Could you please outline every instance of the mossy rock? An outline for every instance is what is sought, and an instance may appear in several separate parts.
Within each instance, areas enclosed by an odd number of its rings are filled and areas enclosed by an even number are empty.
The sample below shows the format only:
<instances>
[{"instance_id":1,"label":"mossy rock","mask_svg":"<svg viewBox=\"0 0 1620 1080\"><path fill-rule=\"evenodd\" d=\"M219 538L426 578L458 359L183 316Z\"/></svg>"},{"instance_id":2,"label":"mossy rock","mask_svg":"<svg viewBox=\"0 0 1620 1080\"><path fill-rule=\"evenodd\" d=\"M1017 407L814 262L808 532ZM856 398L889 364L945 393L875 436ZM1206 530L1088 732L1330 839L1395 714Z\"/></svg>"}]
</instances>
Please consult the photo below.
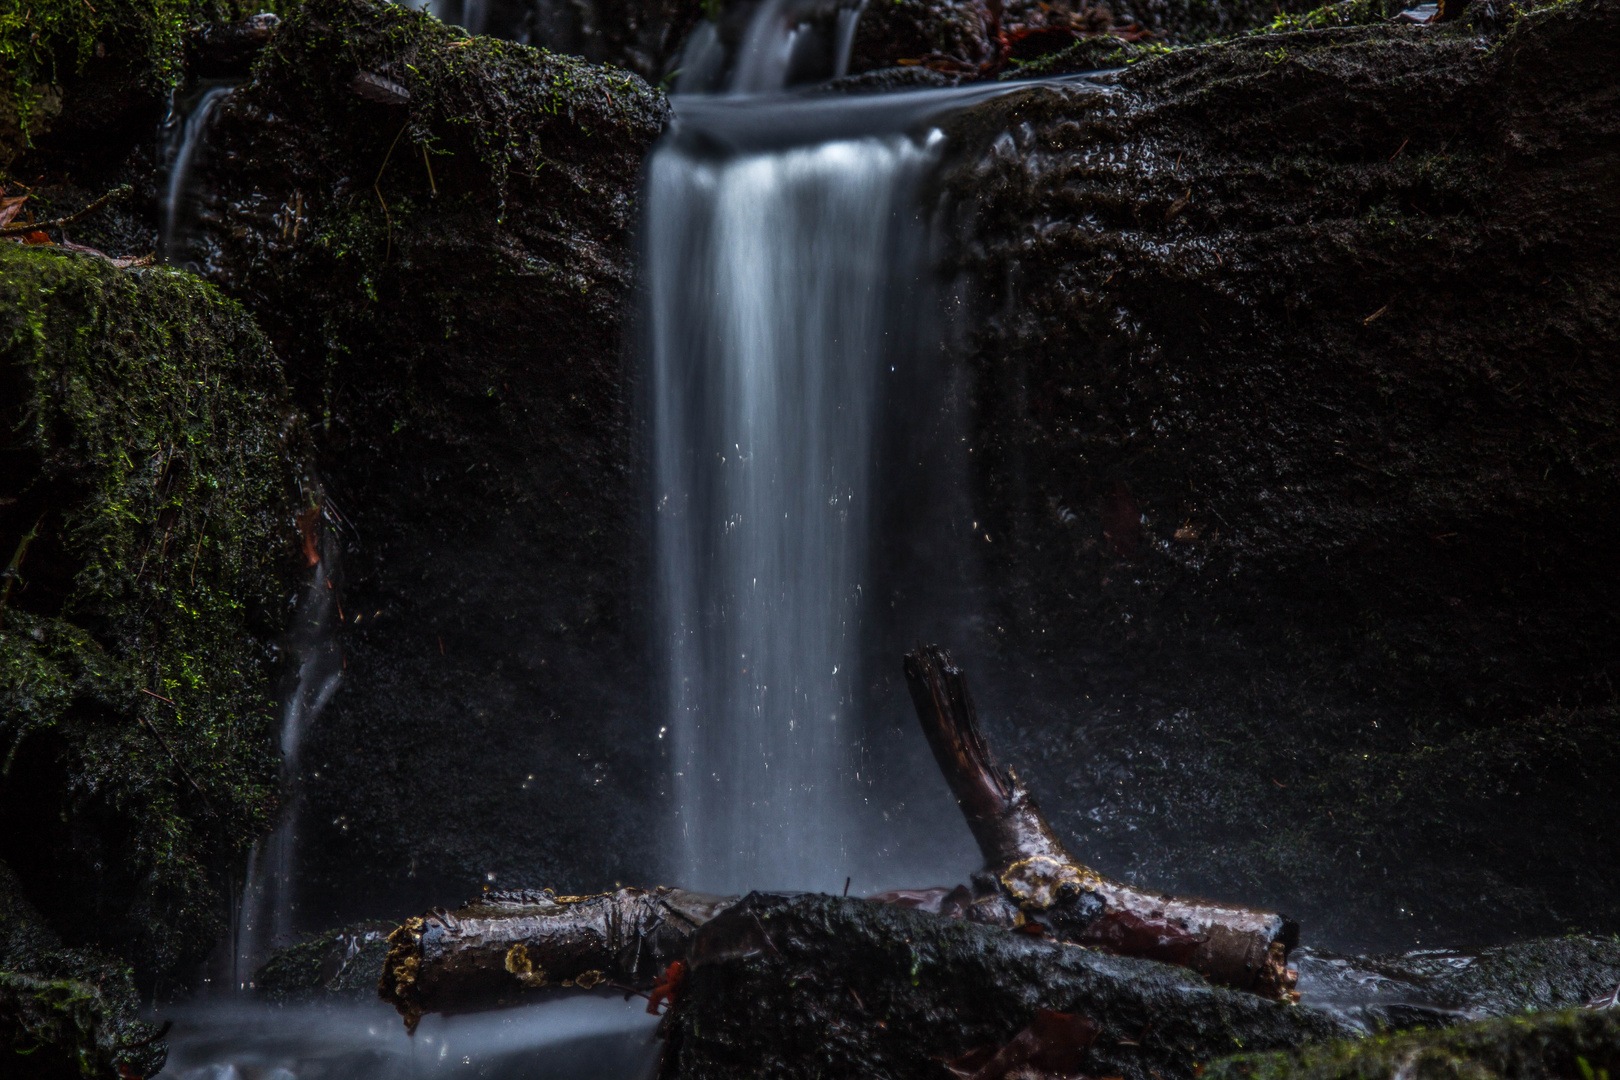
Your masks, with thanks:
<instances>
[{"instance_id":1,"label":"mossy rock","mask_svg":"<svg viewBox=\"0 0 1620 1080\"><path fill-rule=\"evenodd\" d=\"M167 1048L157 1039L158 1029L138 1018L139 1001L129 967L94 951L66 948L35 907L22 895L20 883L4 864L0 862L0 1075L46 1078L67 1077L113 1078L120 1064L143 1076L153 1075L163 1064Z\"/></svg>"},{"instance_id":2,"label":"mossy rock","mask_svg":"<svg viewBox=\"0 0 1620 1080\"><path fill-rule=\"evenodd\" d=\"M948 123L965 153L946 180L965 208L955 249L981 300L969 436L984 585L997 613L981 639L987 724L1068 843L1108 873L1186 893L1246 898L1298 917L1308 946L1391 951L1616 928L1616 823L1604 809L1620 747L1610 517L1620 484L1613 439L1620 402L1613 345L1619 326L1613 110L1620 4L1590 0L1530 11L1492 43L1458 30L1386 23L1249 36L1142 60L1112 78L1112 93L1030 86L969 110Z\"/></svg>"},{"instance_id":3,"label":"mossy rock","mask_svg":"<svg viewBox=\"0 0 1620 1080\"><path fill-rule=\"evenodd\" d=\"M122 114L147 108L184 78L184 45L188 31L199 26L238 19L258 12L290 9L298 0L131 0L95 5L79 0L7 0L0 9L0 173L60 120L78 132L99 128Z\"/></svg>"},{"instance_id":4,"label":"mossy rock","mask_svg":"<svg viewBox=\"0 0 1620 1080\"><path fill-rule=\"evenodd\" d=\"M149 987L201 959L221 930L227 870L270 821L278 764L274 735L277 648L296 571L299 440L279 362L242 308L187 273L165 269L119 271L102 259L0 244L0 427L7 466L0 481L0 540L11 559L0 625L0 813L8 823L0 851L35 899L50 895L52 922L71 944L101 944L135 964Z\"/></svg>"},{"instance_id":5,"label":"mossy rock","mask_svg":"<svg viewBox=\"0 0 1620 1080\"><path fill-rule=\"evenodd\" d=\"M248 305L284 357L297 404L311 419L323 477L360 538L344 552L344 625L345 683L303 745L305 914L321 926L407 911L498 881L585 891L640 877L656 856L655 808L643 798L657 766L656 716L643 699L646 684L621 673L643 669L636 420L624 333L635 274L633 229L643 158L670 116L665 96L632 73L466 33L403 6L364 0L312 0L283 21L248 83L218 109L199 178L227 212L201 244L223 287Z\"/></svg>"},{"instance_id":6,"label":"mossy rock","mask_svg":"<svg viewBox=\"0 0 1620 1080\"><path fill-rule=\"evenodd\" d=\"M366 922L327 931L300 943L276 951L254 976L253 986L260 996L275 1002L318 1000L338 997L370 1000L376 996L388 949L387 937L396 928L394 923Z\"/></svg>"},{"instance_id":7,"label":"mossy rock","mask_svg":"<svg viewBox=\"0 0 1620 1080\"><path fill-rule=\"evenodd\" d=\"M1202 1074L1205 1080L1504 1080L1600 1080L1620 1074L1620 1010L1575 1010L1490 1020L1455 1028L1354 1041L1339 1041L1284 1053L1236 1056L1213 1064Z\"/></svg>"},{"instance_id":8,"label":"mossy rock","mask_svg":"<svg viewBox=\"0 0 1620 1080\"><path fill-rule=\"evenodd\" d=\"M938 1080L943 1062L979 1049L1004 1046L1043 1008L1083 1016L1098 1026L1097 1038L1084 1051L1082 1075L1133 1080L1188 1080L1200 1064L1241 1049L1287 1048L1346 1035L1352 1028L1328 1014L1217 986L1185 968L1098 951L899 907L825 895L776 896L753 893L703 927L694 938L684 981L665 1023L664 1080L723 1080L744 1075L775 1078L860 1077L870 1080Z\"/></svg>"}]
</instances>

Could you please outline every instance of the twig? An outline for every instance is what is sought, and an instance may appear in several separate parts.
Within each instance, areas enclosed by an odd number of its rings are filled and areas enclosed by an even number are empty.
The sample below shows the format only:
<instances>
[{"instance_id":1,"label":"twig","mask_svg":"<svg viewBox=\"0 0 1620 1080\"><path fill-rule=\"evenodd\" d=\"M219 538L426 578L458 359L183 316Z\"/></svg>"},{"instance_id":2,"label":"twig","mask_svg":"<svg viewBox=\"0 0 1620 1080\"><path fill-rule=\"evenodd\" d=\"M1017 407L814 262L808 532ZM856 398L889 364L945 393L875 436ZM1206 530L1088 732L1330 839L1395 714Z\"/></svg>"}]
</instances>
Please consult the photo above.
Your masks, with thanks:
<instances>
[{"instance_id":1,"label":"twig","mask_svg":"<svg viewBox=\"0 0 1620 1080\"><path fill-rule=\"evenodd\" d=\"M198 793L209 813L213 814L214 810L204 790L186 768L171 746L152 722L147 717L139 717L140 722L151 732L182 774ZM142 692L165 701L169 700L142 688Z\"/></svg>"},{"instance_id":2,"label":"twig","mask_svg":"<svg viewBox=\"0 0 1620 1080\"><path fill-rule=\"evenodd\" d=\"M430 186L433 196L437 197L437 191L436 184L431 167L431 163L427 143L421 145L426 170L430 181Z\"/></svg>"},{"instance_id":3,"label":"twig","mask_svg":"<svg viewBox=\"0 0 1620 1080\"><path fill-rule=\"evenodd\" d=\"M140 688L140 692L172 705L177 705L173 700L158 694L145 688Z\"/></svg>"},{"instance_id":4,"label":"twig","mask_svg":"<svg viewBox=\"0 0 1620 1080\"><path fill-rule=\"evenodd\" d=\"M20 576L20 566L32 541L38 537L39 526L43 521L42 515L21 539L12 559L0 576L4 578L4 587L0 591L0 612L4 611L13 585Z\"/></svg>"},{"instance_id":5,"label":"twig","mask_svg":"<svg viewBox=\"0 0 1620 1080\"><path fill-rule=\"evenodd\" d=\"M112 202L122 200L132 194L132 186L124 184L103 195L82 209L72 214L51 221L9 225L0 227L0 236L20 235L51 228L58 228L73 223Z\"/></svg>"},{"instance_id":6,"label":"twig","mask_svg":"<svg viewBox=\"0 0 1620 1080\"><path fill-rule=\"evenodd\" d=\"M373 185L374 190L385 213L386 229L385 266L391 256L391 214L380 190L380 181L385 172L394 150L409 124L409 119L400 129L386 154Z\"/></svg>"}]
</instances>

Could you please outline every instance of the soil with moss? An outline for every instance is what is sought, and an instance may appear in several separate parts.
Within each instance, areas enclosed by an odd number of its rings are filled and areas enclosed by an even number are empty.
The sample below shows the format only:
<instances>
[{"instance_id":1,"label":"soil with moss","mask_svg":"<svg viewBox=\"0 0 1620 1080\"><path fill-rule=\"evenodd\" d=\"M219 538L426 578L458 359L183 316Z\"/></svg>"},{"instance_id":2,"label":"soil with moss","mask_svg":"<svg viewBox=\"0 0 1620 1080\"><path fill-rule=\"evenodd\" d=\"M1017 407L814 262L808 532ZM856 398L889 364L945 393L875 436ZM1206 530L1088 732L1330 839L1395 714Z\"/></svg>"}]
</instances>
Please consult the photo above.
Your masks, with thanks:
<instances>
[{"instance_id":1,"label":"soil with moss","mask_svg":"<svg viewBox=\"0 0 1620 1080\"><path fill-rule=\"evenodd\" d=\"M997 747L1025 774L1072 849L1108 871L1156 885L1276 905L1304 920L1307 943L1398 949L1620 926L1619 833L1604 808L1620 754L1615 692L1620 594L1609 553L1620 468L1615 340L1620 331L1619 5L1583 0L1537 10L1492 39L1469 27L1338 26L1264 34L1144 60L1111 80L1105 94L1032 87L971 111L953 124L958 155L939 195L956 220L954 270L977 291L969 433L976 564L987 621L960 642Z\"/></svg>"},{"instance_id":2,"label":"soil with moss","mask_svg":"<svg viewBox=\"0 0 1620 1080\"><path fill-rule=\"evenodd\" d=\"M101 946L137 965L148 991L202 958L222 928L227 871L268 822L275 798L274 689L291 580L296 571L297 441L279 361L240 307L189 275L171 270L117 271L101 259L0 244L0 423L7 466L0 481L0 533L11 561L0 620L0 814L7 823L0 854L69 945Z\"/></svg>"},{"instance_id":3,"label":"soil with moss","mask_svg":"<svg viewBox=\"0 0 1620 1080\"><path fill-rule=\"evenodd\" d=\"M472 38L418 11L367 0L311 0L287 18L247 84L220 107L201 174L223 216L193 255L253 310L286 359L296 401L312 420L321 478L345 525L341 593L345 680L305 743L303 855L309 928L400 912L497 883L579 889L607 884L652 861L659 747L644 671L638 556L641 546L631 374L624 333L633 277L632 223L642 158L668 117L664 98L635 75L491 38Z\"/></svg>"},{"instance_id":4,"label":"soil with moss","mask_svg":"<svg viewBox=\"0 0 1620 1080\"><path fill-rule=\"evenodd\" d=\"M164 1046L157 1041L158 1029L137 1018L139 1002L130 967L94 950L67 948L37 909L28 901L16 876L0 862L0 1063L5 1075L55 1080L59 1078L112 1077L121 1066L138 1075L153 1075L163 1062Z\"/></svg>"},{"instance_id":5,"label":"soil with moss","mask_svg":"<svg viewBox=\"0 0 1620 1080\"><path fill-rule=\"evenodd\" d=\"M1312 1046L1291 1053L1249 1054L1216 1062L1201 1074L1211 1080L1435 1080L1465 1077L1492 1080L1511 1077L1515 1080L1596 1080L1620 1074L1620 1010L1593 1011L1579 1009L1546 1014L1500 1019L1444 1030Z\"/></svg>"}]
</instances>

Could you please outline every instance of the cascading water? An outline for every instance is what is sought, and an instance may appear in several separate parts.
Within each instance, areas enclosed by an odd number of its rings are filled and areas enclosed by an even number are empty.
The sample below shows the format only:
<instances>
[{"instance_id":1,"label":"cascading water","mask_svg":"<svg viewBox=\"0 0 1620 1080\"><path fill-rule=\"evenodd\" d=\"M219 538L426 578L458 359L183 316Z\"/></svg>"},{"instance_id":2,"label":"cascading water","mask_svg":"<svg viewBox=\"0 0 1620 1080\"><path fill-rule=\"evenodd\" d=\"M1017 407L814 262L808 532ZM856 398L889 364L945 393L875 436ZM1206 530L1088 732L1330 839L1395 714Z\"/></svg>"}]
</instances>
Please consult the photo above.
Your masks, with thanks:
<instances>
[{"instance_id":1,"label":"cascading water","mask_svg":"<svg viewBox=\"0 0 1620 1080\"><path fill-rule=\"evenodd\" d=\"M926 272L927 233L916 194L943 141L928 117L995 88L856 99L677 99L678 127L649 164L645 210L645 265L656 512L656 574L668 677L665 690L683 884L707 890L838 889L848 877L868 887L926 868L896 866L865 833L858 771L865 719L861 651L879 417L896 372L939 328L924 312L937 303Z\"/></svg>"},{"instance_id":2,"label":"cascading water","mask_svg":"<svg viewBox=\"0 0 1620 1080\"><path fill-rule=\"evenodd\" d=\"M681 863L674 876L686 887L718 891L807 888L837 891L851 877L861 889L931 880L938 861L897 860L867 826L862 758L869 699L861 657L872 604L870 568L885 411L939 352L942 325L919 192L944 144L934 122L948 112L1007 90L997 85L863 97L809 97L765 93L793 84L811 52L832 58L822 77L843 71L860 6L847 0L765 0L746 36L757 52L724 59L731 94L675 98L676 124L649 161L644 209L644 253L656 504L656 568ZM555 1061L578 1060L590 1075L638 1075L650 1065L649 1016L628 1017L618 1000L577 1000L450 1023L438 1044L432 1017L413 1043L374 1005L299 1017L224 1006L181 1018L168 1075L211 1080L254 1070L284 1077L429 1075L462 1062L488 1075L532 1075L540 1047L555 1047ZM256 848L231 954L234 986L245 986L270 947L290 941L298 825L296 778L301 738L338 685L342 660L328 632L335 601L324 556L297 611L298 684L284 712L282 744L290 799L277 831ZM606 1037L624 1053L612 1064L578 1039ZM182 144L170 182L178 200L191 161ZM958 815L944 832L961 832L953 875L972 849ZM184 127L193 147L208 123L201 106Z\"/></svg>"},{"instance_id":3,"label":"cascading water","mask_svg":"<svg viewBox=\"0 0 1620 1080\"><path fill-rule=\"evenodd\" d=\"M250 989L253 975L271 950L294 942L300 800L298 785L301 741L339 686L343 671L342 649L334 635L337 600L335 575L336 543L315 523L306 528L306 546L314 559L310 579L296 607L288 644L298 665L295 685L284 702L281 735L283 808L275 831L255 844L250 853L233 934L230 983L237 992Z\"/></svg>"},{"instance_id":4,"label":"cascading water","mask_svg":"<svg viewBox=\"0 0 1620 1080\"><path fill-rule=\"evenodd\" d=\"M165 262L183 265L187 260L187 246L197 215L197 200L191 184L194 167L205 144L208 127L215 112L237 85L232 82L203 85L190 98L176 101L165 124L167 171L162 208L163 212L160 253Z\"/></svg>"},{"instance_id":5,"label":"cascading water","mask_svg":"<svg viewBox=\"0 0 1620 1080\"><path fill-rule=\"evenodd\" d=\"M929 149L904 136L847 140L714 162L673 147L659 154L649 169L648 246L655 413L660 595L668 621L671 715L685 880L705 889L829 888L852 871L845 813L859 673L858 637L871 487L870 453L893 270L916 259L918 222L906 199L931 157Z\"/></svg>"}]
</instances>

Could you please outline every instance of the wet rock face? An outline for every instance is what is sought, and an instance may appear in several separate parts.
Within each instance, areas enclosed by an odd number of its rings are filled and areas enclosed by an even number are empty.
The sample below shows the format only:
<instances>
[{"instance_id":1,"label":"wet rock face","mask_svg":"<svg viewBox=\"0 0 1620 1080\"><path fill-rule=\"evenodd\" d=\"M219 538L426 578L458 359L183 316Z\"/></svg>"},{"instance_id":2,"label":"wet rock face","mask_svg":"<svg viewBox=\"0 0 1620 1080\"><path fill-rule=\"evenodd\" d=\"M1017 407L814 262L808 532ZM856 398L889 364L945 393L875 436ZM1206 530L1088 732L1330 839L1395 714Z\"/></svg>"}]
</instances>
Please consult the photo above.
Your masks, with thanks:
<instances>
[{"instance_id":1,"label":"wet rock face","mask_svg":"<svg viewBox=\"0 0 1620 1080\"><path fill-rule=\"evenodd\" d=\"M657 779L640 635L635 432L623 326L634 268L630 231L642 157L664 125L666 103L637 76L489 38L470 39L416 11L358 0L314 0L286 19L250 83L220 108L202 188L216 193L213 227L199 257L255 311L285 356L296 400L315 425L321 477L346 526L342 584L344 683L304 744L306 911L311 926L416 907L495 882L576 889L607 884L650 860Z\"/></svg>"},{"instance_id":2,"label":"wet rock face","mask_svg":"<svg viewBox=\"0 0 1620 1080\"><path fill-rule=\"evenodd\" d=\"M964 154L944 183L960 212L955 269L976 284L985 316L971 357L978 379L972 447L980 551L997 618L981 647L1004 666L983 708L1074 851L1104 869L1186 891L1246 897L1304 918L1306 941L1400 946L1616 923L1615 827L1598 816L1620 748L1614 700L1617 582L1609 564L1617 486L1620 187L1614 151L1620 10L1611 0L1587 0L1534 13L1488 50L1470 33L1398 27L1341 28L1257 37L1138 64L1103 97L1034 88L973 111L956 124Z\"/></svg>"}]
</instances>

